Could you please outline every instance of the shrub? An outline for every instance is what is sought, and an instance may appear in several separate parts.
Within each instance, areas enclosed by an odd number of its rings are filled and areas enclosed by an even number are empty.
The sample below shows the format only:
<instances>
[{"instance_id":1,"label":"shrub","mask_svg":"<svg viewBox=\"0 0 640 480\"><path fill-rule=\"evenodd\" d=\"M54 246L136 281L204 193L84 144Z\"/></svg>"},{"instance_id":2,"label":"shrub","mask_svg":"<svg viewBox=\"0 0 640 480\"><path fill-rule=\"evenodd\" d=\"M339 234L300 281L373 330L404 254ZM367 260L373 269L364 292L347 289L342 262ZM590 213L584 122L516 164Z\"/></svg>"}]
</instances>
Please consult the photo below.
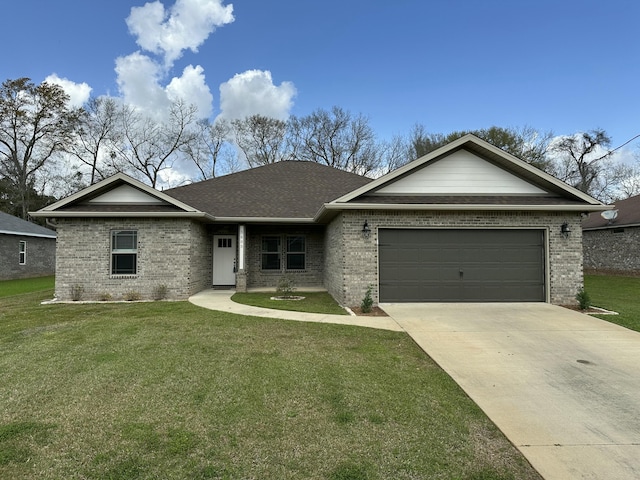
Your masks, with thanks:
<instances>
[{"instance_id":1,"label":"shrub","mask_svg":"<svg viewBox=\"0 0 640 480\"><path fill-rule=\"evenodd\" d=\"M84 293L84 289L83 285L75 284L71 286L71 297L73 301L79 301L81 300Z\"/></svg>"},{"instance_id":2,"label":"shrub","mask_svg":"<svg viewBox=\"0 0 640 480\"><path fill-rule=\"evenodd\" d=\"M125 292L124 297L125 301L137 301L141 299L141 295L138 291L132 290Z\"/></svg>"},{"instance_id":3,"label":"shrub","mask_svg":"<svg viewBox=\"0 0 640 480\"><path fill-rule=\"evenodd\" d=\"M276 290L278 296L287 297L292 297L296 289L294 285L293 279L289 276L285 275L285 276L281 277L278 283Z\"/></svg>"},{"instance_id":4,"label":"shrub","mask_svg":"<svg viewBox=\"0 0 640 480\"><path fill-rule=\"evenodd\" d=\"M106 292L101 292L98 297L100 301L111 301L113 297L112 296L110 293Z\"/></svg>"},{"instance_id":5,"label":"shrub","mask_svg":"<svg viewBox=\"0 0 640 480\"><path fill-rule=\"evenodd\" d=\"M576 295L576 300L578 301L579 307L581 310L585 310L589 308L591 305L591 299L589 294L584 289L580 289Z\"/></svg>"},{"instance_id":6,"label":"shrub","mask_svg":"<svg viewBox=\"0 0 640 480\"><path fill-rule=\"evenodd\" d=\"M371 312L373 303L372 294L372 287L370 284L367 289L364 297L361 303L361 309L363 313L367 313Z\"/></svg>"},{"instance_id":7,"label":"shrub","mask_svg":"<svg viewBox=\"0 0 640 480\"><path fill-rule=\"evenodd\" d=\"M167 298L168 293L168 289L166 285L162 284L157 286L153 289L152 296L153 300L162 300L166 298Z\"/></svg>"}]
</instances>

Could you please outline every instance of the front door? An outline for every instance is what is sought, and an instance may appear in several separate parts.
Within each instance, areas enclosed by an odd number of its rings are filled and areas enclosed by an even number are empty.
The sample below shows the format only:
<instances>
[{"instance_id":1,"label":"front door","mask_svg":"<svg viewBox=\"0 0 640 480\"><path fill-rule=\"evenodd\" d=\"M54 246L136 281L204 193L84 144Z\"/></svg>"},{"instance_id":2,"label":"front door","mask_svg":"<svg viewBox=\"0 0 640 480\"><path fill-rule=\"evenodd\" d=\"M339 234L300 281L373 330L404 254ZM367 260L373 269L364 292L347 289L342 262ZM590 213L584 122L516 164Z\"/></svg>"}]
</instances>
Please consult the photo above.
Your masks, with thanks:
<instances>
[{"instance_id":1,"label":"front door","mask_svg":"<svg viewBox=\"0 0 640 480\"><path fill-rule=\"evenodd\" d=\"M213 286L228 286L235 285L236 249L237 251L236 240L236 235L213 235L213 277L212 282Z\"/></svg>"}]
</instances>

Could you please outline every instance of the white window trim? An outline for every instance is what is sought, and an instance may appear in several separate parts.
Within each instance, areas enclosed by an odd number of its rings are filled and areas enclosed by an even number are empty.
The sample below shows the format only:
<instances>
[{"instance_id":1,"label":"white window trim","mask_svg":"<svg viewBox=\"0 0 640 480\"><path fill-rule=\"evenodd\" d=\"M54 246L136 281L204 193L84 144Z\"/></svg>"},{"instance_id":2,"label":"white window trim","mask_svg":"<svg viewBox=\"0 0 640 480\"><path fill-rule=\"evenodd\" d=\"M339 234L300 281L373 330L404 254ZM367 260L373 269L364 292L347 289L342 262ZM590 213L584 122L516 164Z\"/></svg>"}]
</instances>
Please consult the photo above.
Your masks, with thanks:
<instances>
[{"instance_id":1,"label":"white window trim","mask_svg":"<svg viewBox=\"0 0 640 480\"><path fill-rule=\"evenodd\" d=\"M110 278L114 278L118 279L125 278L133 278L137 277L139 268L138 262L139 258L138 241L138 229L116 229L110 231L110 264L109 268ZM136 272L127 274L119 273L114 273L114 254L136 254ZM134 249L114 249L114 234L118 233L120 232L135 232L136 238L136 244Z\"/></svg>"},{"instance_id":2,"label":"white window trim","mask_svg":"<svg viewBox=\"0 0 640 480\"><path fill-rule=\"evenodd\" d=\"M27 261L27 241L19 241L19 265L26 265Z\"/></svg>"}]
</instances>

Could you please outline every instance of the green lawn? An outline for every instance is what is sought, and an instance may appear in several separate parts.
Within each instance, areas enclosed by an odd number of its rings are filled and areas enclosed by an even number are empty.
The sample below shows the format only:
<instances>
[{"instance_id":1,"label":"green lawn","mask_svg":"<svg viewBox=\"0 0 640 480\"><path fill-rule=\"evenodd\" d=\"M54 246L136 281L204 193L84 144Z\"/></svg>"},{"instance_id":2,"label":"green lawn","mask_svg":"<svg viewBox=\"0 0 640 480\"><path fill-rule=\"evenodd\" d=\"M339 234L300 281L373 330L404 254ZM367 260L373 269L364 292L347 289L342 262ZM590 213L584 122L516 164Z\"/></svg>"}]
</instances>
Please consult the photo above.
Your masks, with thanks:
<instances>
[{"instance_id":1,"label":"green lawn","mask_svg":"<svg viewBox=\"0 0 640 480\"><path fill-rule=\"evenodd\" d=\"M640 278L636 277L585 275L585 291L589 293L593 305L618 312L620 314L615 316L610 315L598 317L640 332Z\"/></svg>"},{"instance_id":2,"label":"green lawn","mask_svg":"<svg viewBox=\"0 0 640 480\"><path fill-rule=\"evenodd\" d=\"M349 314L336 302L331 295L326 292L295 292L294 295L299 296L304 296L304 300L271 300L277 294L273 292L252 292L248 293L237 293L232 296L232 300L238 303L260 307L282 310L297 311L328 314L347 315Z\"/></svg>"},{"instance_id":3,"label":"green lawn","mask_svg":"<svg viewBox=\"0 0 640 480\"><path fill-rule=\"evenodd\" d=\"M55 278L54 276L48 276L46 277L42 277L14 280L0 281L0 298L25 293L53 289Z\"/></svg>"},{"instance_id":4,"label":"green lawn","mask_svg":"<svg viewBox=\"0 0 640 480\"><path fill-rule=\"evenodd\" d=\"M355 327L253 318L205 310L184 302L42 305L38 302L52 297L53 290L0 298L0 479L326 479L330 480L389 479L540 479L525 460L453 381L404 334Z\"/></svg>"}]
</instances>

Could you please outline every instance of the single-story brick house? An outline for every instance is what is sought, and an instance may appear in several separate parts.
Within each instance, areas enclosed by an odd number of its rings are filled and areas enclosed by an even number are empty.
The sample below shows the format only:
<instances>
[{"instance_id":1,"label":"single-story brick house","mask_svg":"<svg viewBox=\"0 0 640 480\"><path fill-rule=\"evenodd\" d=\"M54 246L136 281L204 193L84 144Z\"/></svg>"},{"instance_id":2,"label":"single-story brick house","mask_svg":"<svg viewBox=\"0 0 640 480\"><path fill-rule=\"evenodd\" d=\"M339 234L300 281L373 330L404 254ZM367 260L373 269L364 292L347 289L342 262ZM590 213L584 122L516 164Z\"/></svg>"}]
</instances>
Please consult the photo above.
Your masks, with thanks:
<instances>
[{"instance_id":1,"label":"single-story brick house","mask_svg":"<svg viewBox=\"0 0 640 480\"><path fill-rule=\"evenodd\" d=\"M27 278L51 275L55 274L56 232L52 230L0 211L0 280Z\"/></svg>"},{"instance_id":2,"label":"single-story brick house","mask_svg":"<svg viewBox=\"0 0 640 480\"><path fill-rule=\"evenodd\" d=\"M584 262L585 270L605 273L640 274L640 194L627 199L615 202L615 210L608 211L603 216L596 212L592 213L582 221Z\"/></svg>"},{"instance_id":3,"label":"single-story brick house","mask_svg":"<svg viewBox=\"0 0 640 480\"><path fill-rule=\"evenodd\" d=\"M583 282L581 214L609 209L606 205L470 134L375 180L314 163L293 161L276 163L160 192L120 173L33 214L54 220L58 233L56 298L69 299L73 285L81 285L88 299L108 293L117 298L132 290L148 297L158 285L166 286L172 298L185 298L201 290L213 287L233 287L240 291L256 287L275 287L284 274L290 275L296 287L323 286L343 305L359 305L368 287L372 285L374 302L440 301L453 302L526 301L572 303Z\"/></svg>"}]
</instances>

